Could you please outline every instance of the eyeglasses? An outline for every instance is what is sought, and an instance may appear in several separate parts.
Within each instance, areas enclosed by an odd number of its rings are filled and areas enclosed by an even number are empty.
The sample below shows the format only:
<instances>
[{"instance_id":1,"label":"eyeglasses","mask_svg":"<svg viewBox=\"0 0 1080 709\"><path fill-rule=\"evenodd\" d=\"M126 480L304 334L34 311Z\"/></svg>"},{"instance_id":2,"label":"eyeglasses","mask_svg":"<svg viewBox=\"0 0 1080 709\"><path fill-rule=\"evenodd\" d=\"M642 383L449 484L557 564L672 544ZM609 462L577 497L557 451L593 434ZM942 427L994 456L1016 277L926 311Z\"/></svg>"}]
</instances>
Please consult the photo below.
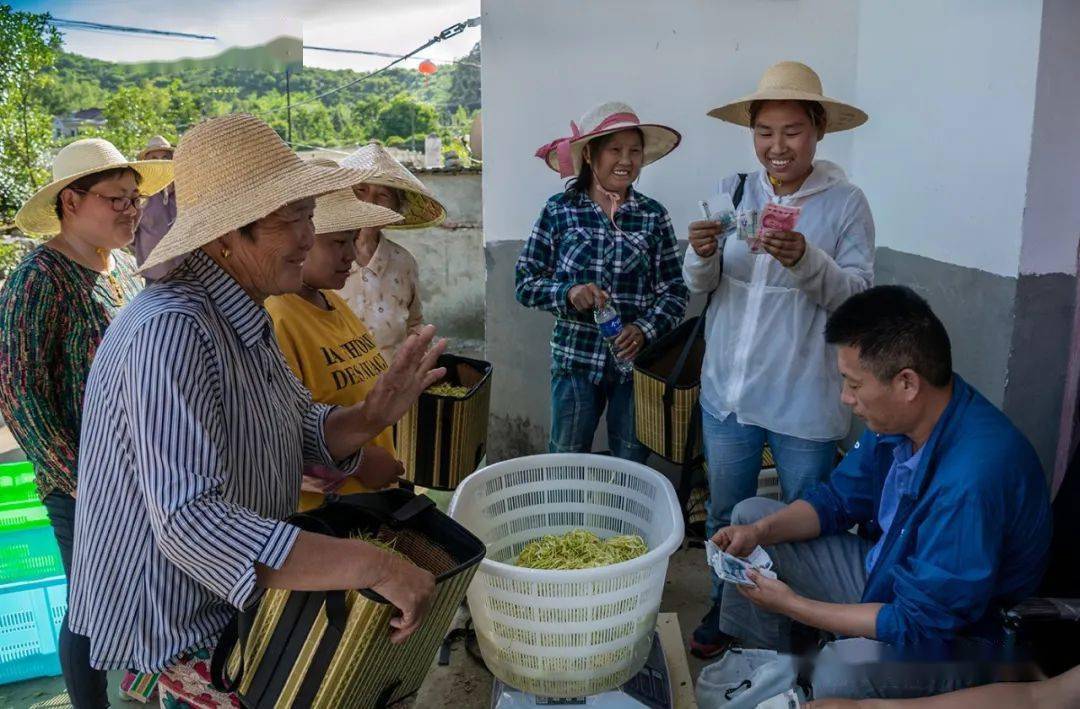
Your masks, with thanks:
<instances>
[{"instance_id":1,"label":"eyeglasses","mask_svg":"<svg viewBox=\"0 0 1080 709\"><path fill-rule=\"evenodd\" d=\"M88 194L110 203L112 210L119 213L127 210L133 205L139 210L143 209L148 201L148 196L140 195L132 198L126 197L109 197L87 190L72 188L68 188L73 191L82 194Z\"/></svg>"}]
</instances>

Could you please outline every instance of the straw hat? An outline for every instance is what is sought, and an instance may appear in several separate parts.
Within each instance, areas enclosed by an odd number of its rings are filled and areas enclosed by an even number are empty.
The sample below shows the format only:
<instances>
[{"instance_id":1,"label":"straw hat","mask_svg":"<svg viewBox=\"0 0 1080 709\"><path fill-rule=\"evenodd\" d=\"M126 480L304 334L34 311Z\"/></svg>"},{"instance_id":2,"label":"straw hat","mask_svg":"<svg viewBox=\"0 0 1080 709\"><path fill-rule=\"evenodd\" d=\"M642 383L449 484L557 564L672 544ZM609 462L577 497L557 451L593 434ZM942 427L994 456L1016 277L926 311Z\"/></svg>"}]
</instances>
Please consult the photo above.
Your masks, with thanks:
<instances>
[{"instance_id":1,"label":"straw hat","mask_svg":"<svg viewBox=\"0 0 1080 709\"><path fill-rule=\"evenodd\" d=\"M53 163L53 181L40 189L21 207L15 218L15 225L26 234L48 236L61 232L61 224L56 212L56 199L60 192L73 182L85 176L118 168L131 168L141 175L139 193L149 196L156 193L172 182L173 170L171 161L130 161L111 143L98 137L76 141L62 148L57 154Z\"/></svg>"},{"instance_id":2,"label":"straw hat","mask_svg":"<svg viewBox=\"0 0 1080 709\"><path fill-rule=\"evenodd\" d=\"M137 154L137 160L144 160L147 153L155 151L168 151L171 156L174 152L174 148L168 140L162 136L158 135L151 138L146 147Z\"/></svg>"},{"instance_id":3,"label":"straw hat","mask_svg":"<svg viewBox=\"0 0 1080 709\"><path fill-rule=\"evenodd\" d=\"M750 126L749 110L752 103L759 100L782 100L815 101L823 105L826 112L826 132L837 132L854 128L868 121L868 115L861 110L843 102L824 96L820 77L807 65L792 61L785 61L775 64L764 72L755 93L709 111L707 115L742 126Z\"/></svg>"},{"instance_id":4,"label":"straw hat","mask_svg":"<svg viewBox=\"0 0 1080 709\"><path fill-rule=\"evenodd\" d=\"M177 216L171 228L152 251L140 270L144 270L197 249L234 230L263 218L283 206L299 200L349 188L370 178L372 173L306 163L287 146L268 124L251 115L235 114L206 120L182 135L174 157Z\"/></svg>"},{"instance_id":5,"label":"straw hat","mask_svg":"<svg viewBox=\"0 0 1080 709\"><path fill-rule=\"evenodd\" d=\"M315 235L317 235L370 227L382 227L400 222L404 219L400 214L392 210L362 201L356 197L351 188L331 193L317 198L314 216ZM333 160L315 159L308 163L326 167L340 167Z\"/></svg>"},{"instance_id":6,"label":"straw hat","mask_svg":"<svg viewBox=\"0 0 1080 709\"><path fill-rule=\"evenodd\" d=\"M446 209L426 186L398 161L376 140L369 143L341 161L341 167L373 172L375 176L363 182L381 185L400 190L406 200L400 210L404 218L403 222L388 228L395 229L415 229L436 226L446 218Z\"/></svg>"},{"instance_id":7,"label":"straw hat","mask_svg":"<svg viewBox=\"0 0 1080 709\"><path fill-rule=\"evenodd\" d=\"M550 168L559 172L561 177L570 177L580 173L583 147L592 139L629 128L639 128L644 136L644 164L655 162L673 151L681 141L681 136L675 129L659 124L642 124L633 109L626 103L613 101L600 104L584 114L579 123L570 122L571 134L540 147L535 154L546 162Z\"/></svg>"}]
</instances>

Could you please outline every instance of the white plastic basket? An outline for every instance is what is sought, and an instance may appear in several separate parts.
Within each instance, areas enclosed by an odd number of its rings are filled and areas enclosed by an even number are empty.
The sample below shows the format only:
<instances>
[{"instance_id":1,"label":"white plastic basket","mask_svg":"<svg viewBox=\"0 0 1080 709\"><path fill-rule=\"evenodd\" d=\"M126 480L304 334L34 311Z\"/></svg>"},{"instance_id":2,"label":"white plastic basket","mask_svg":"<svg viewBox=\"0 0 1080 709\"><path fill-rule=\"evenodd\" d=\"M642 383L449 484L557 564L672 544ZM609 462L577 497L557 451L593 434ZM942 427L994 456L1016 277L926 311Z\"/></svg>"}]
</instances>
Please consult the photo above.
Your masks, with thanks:
<instances>
[{"instance_id":1,"label":"white plastic basket","mask_svg":"<svg viewBox=\"0 0 1080 709\"><path fill-rule=\"evenodd\" d=\"M587 696L618 687L639 671L647 659L664 585L669 557L683 541L683 522L674 488L664 476L646 466L611 457L581 454L554 454L526 457L493 464L469 476L458 486L449 514L487 544L487 552L468 591L469 606L484 660L493 674L509 686L543 697L560 698ZM650 551L637 559L597 569L561 571L527 569L512 565L524 546L540 536L563 534L574 529L588 529L602 538L633 533L643 537Z\"/></svg>"}]
</instances>

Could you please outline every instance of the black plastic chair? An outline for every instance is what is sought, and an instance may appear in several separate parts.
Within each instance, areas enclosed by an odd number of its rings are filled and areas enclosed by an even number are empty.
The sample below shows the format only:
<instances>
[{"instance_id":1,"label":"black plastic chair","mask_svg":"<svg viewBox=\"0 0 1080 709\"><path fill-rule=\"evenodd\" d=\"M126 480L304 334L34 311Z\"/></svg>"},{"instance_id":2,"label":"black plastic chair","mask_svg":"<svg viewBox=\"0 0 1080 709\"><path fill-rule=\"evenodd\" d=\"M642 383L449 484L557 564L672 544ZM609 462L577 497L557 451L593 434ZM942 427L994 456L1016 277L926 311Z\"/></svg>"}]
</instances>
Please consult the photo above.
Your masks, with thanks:
<instances>
[{"instance_id":1,"label":"black plastic chair","mask_svg":"<svg viewBox=\"0 0 1080 709\"><path fill-rule=\"evenodd\" d=\"M1080 664L1080 559L1077 546L1080 541L1080 446L1071 458L1064 480L1053 503L1054 520L1050 563L1037 597L1028 599L1002 613L1008 641L1017 647L1029 650L1041 669L1049 676L1054 676Z\"/></svg>"}]
</instances>

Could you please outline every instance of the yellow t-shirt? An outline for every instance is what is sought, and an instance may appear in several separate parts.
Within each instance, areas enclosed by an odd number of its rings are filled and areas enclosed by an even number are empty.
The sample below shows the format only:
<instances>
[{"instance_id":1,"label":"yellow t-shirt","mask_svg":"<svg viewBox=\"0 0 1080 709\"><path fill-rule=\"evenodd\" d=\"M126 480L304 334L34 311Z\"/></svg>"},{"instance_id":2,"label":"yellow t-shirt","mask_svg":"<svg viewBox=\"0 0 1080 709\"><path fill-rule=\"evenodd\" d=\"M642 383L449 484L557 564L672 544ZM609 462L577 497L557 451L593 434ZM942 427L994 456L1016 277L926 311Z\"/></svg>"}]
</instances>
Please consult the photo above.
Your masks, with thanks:
<instances>
[{"instance_id":1,"label":"yellow t-shirt","mask_svg":"<svg viewBox=\"0 0 1080 709\"><path fill-rule=\"evenodd\" d=\"M265 305L273 321L277 340L289 366L311 393L314 401L334 405L349 406L363 401L375 384L377 377L388 369L388 365L368 328L349 307L342 298L332 291L322 291L332 309L328 311L315 306L298 295L289 294L268 298ZM368 444L382 447L396 457L392 429L385 429ZM322 503L322 494L301 492L300 510L308 510ZM370 491L354 477L350 477L338 491L343 494Z\"/></svg>"}]
</instances>

